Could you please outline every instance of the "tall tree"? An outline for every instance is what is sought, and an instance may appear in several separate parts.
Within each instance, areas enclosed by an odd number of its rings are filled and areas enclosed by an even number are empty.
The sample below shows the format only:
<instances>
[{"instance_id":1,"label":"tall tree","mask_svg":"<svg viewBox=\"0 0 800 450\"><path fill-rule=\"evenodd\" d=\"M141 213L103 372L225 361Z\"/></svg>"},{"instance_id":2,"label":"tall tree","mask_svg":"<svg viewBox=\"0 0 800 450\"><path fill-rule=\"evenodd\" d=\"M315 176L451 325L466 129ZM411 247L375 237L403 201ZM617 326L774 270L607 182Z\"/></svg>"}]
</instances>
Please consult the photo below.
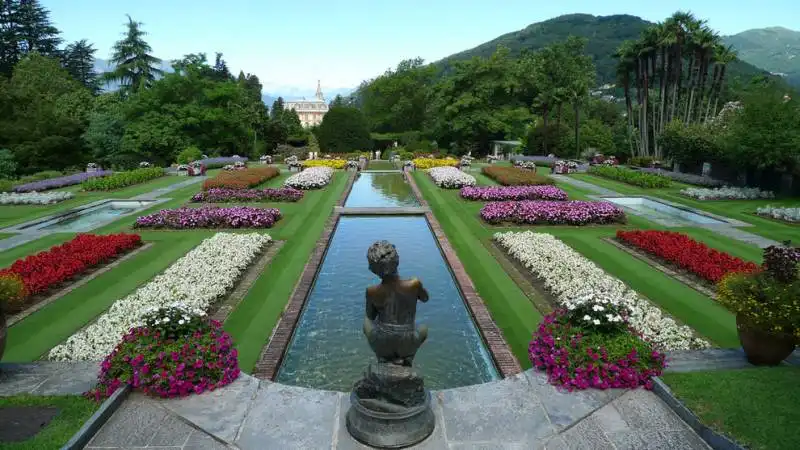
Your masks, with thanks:
<instances>
[{"instance_id":1,"label":"tall tree","mask_svg":"<svg viewBox=\"0 0 800 450\"><path fill-rule=\"evenodd\" d=\"M282 97L278 97L273 103L272 107L270 110L270 116L273 121L276 120L280 121L283 115L284 111L284 101Z\"/></svg>"},{"instance_id":2,"label":"tall tree","mask_svg":"<svg viewBox=\"0 0 800 450\"><path fill-rule=\"evenodd\" d=\"M364 115L360 110L350 107L336 107L330 109L323 119L316 133L316 137L322 150L326 152L339 153L345 153L356 151L371 150L372 146L369 123Z\"/></svg>"},{"instance_id":3,"label":"tall tree","mask_svg":"<svg viewBox=\"0 0 800 450\"><path fill-rule=\"evenodd\" d=\"M94 70L94 56L96 49L85 39L70 44L65 48L62 58L64 66L71 75L93 93L97 92L99 85L97 74Z\"/></svg>"},{"instance_id":4,"label":"tall tree","mask_svg":"<svg viewBox=\"0 0 800 450\"><path fill-rule=\"evenodd\" d=\"M10 76L15 65L26 55L33 52L49 56L57 56L59 52L58 47L61 41L59 36L60 32L50 21L48 10L42 6L38 0L0 0L0 75Z\"/></svg>"},{"instance_id":5,"label":"tall tree","mask_svg":"<svg viewBox=\"0 0 800 450\"><path fill-rule=\"evenodd\" d=\"M158 76L164 74L158 66L162 61L151 55L152 47L143 39L146 34L141 28L143 24L135 21L128 15L127 29L123 38L114 45L111 61L115 66L113 71L104 74L104 79L108 81L119 81L124 92L137 92L142 89L150 87Z\"/></svg>"},{"instance_id":6,"label":"tall tree","mask_svg":"<svg viewBox=\"0 0 800 450\"><path fill-rule=\"evenodd\" d=\"M221 52L217 52L213 69L214 74L215 78L219 81L227 81L233 79L233 77L228 68L226 61L225 61Z\"/></svg>"}]
</instances>

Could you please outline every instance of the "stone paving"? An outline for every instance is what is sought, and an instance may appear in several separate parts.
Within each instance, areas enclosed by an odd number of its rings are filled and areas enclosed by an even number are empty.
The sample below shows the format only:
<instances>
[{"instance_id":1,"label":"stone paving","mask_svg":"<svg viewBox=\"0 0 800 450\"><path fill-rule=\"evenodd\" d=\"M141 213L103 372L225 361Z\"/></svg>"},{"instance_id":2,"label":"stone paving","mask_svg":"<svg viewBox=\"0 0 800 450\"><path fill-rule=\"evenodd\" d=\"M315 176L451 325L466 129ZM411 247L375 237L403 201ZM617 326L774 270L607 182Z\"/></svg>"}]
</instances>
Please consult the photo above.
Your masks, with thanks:
<instances>
[{"instance_id":1,"label":"stone paving","mask_svg":"<svg viewBox=\"0 0 800 450\"><path fill-rule=\"evenodd\" d=\"M659 399L653 393L643 390L587 391L563 394L547 383L544 374L529 371L501 381L434 392L434 408L438 425L430 438L411 448L424 449L635 449L658 448L707 449L706 444ZM309 389L267 382L244 375L230 386L213 392L176 400L159 400L133 394L96 435L86 449L109 448L152 447L176 449L210 448L273 449L365 449L370 448L353 441L345 427L345 417L349 404L349 394Z\"/></svg>"},{"instance_id":2,"label":"stone paving","mask_svg":"<svg viewBox=\"0 0 800 450\"><path fill-rule=\"evenodd\" d=\"M10 396L22 394L41 395L80 395L96 385L99 368L99 362L68 362L41 361L32 363L17 364L13 363L0 363L0 396Z\"/></svg>"},{"instance_id":3,"label":"stone paving","mask_svg":"<svg viewBox=\"0 0 800 450\"><path fill-rule=\"evenodd\" d=\"M175 183L165 187L153 190L153 191L136 196L131 198L131 200L153 200L173 191L201 182L207 179L207 176L193 176L181 182Z\"/></svg>"}]
</instances>

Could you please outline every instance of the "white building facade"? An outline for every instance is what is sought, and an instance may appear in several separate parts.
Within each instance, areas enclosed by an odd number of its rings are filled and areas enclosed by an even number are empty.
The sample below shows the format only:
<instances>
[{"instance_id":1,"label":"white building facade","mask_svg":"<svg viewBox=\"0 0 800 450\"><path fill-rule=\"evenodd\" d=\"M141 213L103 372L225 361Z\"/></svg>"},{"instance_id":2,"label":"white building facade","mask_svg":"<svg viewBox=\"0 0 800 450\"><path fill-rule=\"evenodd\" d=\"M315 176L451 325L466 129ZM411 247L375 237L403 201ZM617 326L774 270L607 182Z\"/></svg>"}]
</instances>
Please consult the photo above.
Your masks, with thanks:
<instances>
[{"instance_id":1,"label":"white building facade","mask_svg":"<svg viewBox=\"0 0 800 450\"><path fill-rule=\"evenodd\" d=\"M305 99L293 101L288 101L284 104L286 109L292 109L296 111L300 119L301 123L304 127L309 127L319 125L329 108L327 103L321 90L321 85L319 81L315 97L313 100L307 100Z\"/></svg>"}]
</instances>

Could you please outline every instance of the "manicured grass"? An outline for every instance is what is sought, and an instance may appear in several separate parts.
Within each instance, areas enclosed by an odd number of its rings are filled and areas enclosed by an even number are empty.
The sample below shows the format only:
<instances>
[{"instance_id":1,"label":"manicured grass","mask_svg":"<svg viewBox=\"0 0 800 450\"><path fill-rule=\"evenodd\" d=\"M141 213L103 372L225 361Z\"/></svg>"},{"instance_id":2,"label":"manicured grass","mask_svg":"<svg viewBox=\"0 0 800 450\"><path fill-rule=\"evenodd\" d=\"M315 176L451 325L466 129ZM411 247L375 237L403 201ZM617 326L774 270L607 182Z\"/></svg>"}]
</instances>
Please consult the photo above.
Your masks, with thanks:
<instances>
[{"instance_id":1,"label":"manicured grass","mask_svg":"<svg viewBox=\"0 0 800 450\"><path fill-rule=\"evenodd\" d=\"M661 189L644 189L618 182L587 174L574 174L569 176L581 180L628 195L648 195L660 198L730 218L739 220L753 225L753 227L745 227L741 230L757 234L780 242L791 240L796 243L800 241L800 226L783 223L771 219L759 217L754 214L758 207L769 205L797 207L800 203L800 199L746 200L728 200L700 201L681 195L680 190L692 186L673 182L673 187Z\"/></svg>"},{"instance_id":2,"label":"manicured grass","mask_svg":"<svg viewBox=\"0 0 800 450\"><path fill-rule=\"evenodd\" d=\"M239 353L239 364L243 371L251 372L257 362L263 347L267 342L273 329L281 315L310 256L315 247L335 204L341 196L346 185L348 174L344 172L337 172L332 183L323 190L307 191L305 198L296 204L291 204L292 214L287 212L274 232L269 230L273 238L287 241L255 283L245 297L224 324L224 328L234 337ZM279 207L284 212L284 206Z\"/></svg>"},{"instance_id":3,"label":"manicured grass","mask_svg":"<svg viewBox=\"0 0 800 450\"><path fill-rule=\"evenodd\" d=\"M367 170L395 170L397 169L390 161L386 160L370 160L368 165Z\"/></svg>"},{"instance_id":4,"label":"manicured grass","mask_svg":"<svg viewBox=\"0 0 800 450\"><path fill-rule=\"evenodd\" d=\"M53 205L14 205L0 206L0 227L6 227L49 215L54 214L98 200L115 198L124 199L150 192L154 190L182 182L186 178L167 175L147 182L114 191L102 192L79 192L80 187L69 187L77 195L73 198Z\"/></svg>"},{"instance_id":5,"label":"manicured grass","mask_svg":"<svg viewBox=\"0 0 800 450\"><path fill-rule=\"evenodd\" d=\"M14 233L0 233L0 240L5 239L11 237L15 235Z\"/></svg>"},{"instance_id":6,"label":"manicured grass","mask_svg":"<svg viewBox=\"0 0 800 450\"><path fill-rule=\"evenodd\" d=\"M535 308L530 300L496 261L485 245L487 234L479 222L472 217L470 212L464 210L465 202L451 197L459 191L445 192L437 187L423 171L416 171L413 175L423 195L429 204L473 282L478 293L485 303L490 313L502 332L511 349L523 367L527 368L531 366L527 351L532 333L541 320L541 314Z\"/></svg>"},{"instance_id":7,"label":"manicured grass","mask_svg":"<svg viewBox=\"0 0 800 450\"><path fill-rule=\"evenodd\" d=\"M79 396L42 396L21 395L9 397L0 397L0 408L7 407L54 407L58 409L58 413L44 429L34 436L26 441L9 443L0 442L0 449L15 450L36 450L59 449L78 431L97 409L99 405L95 402Z\"/></svg>"},{"instance_id":8,"label":"manicured grass","mask_svg":"<svg viewBox=\"0 0 800 450\"><path fill-rule=\"evenodd\" d=\"M666 374L662 377L676 396L708 426L733 438L749 448L760 450L792 450L798 447L797 425L800 421L800 384L800 367L771 367L734 370Z\"/></svg>"}]
</instances>

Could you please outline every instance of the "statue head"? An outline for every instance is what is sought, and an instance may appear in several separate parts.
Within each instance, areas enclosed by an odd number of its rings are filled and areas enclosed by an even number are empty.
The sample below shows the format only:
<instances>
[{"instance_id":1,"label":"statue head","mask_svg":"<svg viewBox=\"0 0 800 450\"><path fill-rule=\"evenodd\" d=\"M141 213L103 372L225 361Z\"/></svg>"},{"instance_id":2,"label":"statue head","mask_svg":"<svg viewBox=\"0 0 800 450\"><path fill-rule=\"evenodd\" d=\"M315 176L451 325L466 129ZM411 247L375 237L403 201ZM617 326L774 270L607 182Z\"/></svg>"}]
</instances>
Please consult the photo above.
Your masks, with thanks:
<instances>
[{"instance_id":1,"label":"statue head","mask_svg":"<svg viewBox=\"0 0 800 450\"><path fill-rule=\"evenodd\" d=\"M399 256L395 246L387 241L383 240L376 242L370 246L367 253L367 257L370 270L381 278L396 276L399 263Z\"/></svg>"}]
</instances>

